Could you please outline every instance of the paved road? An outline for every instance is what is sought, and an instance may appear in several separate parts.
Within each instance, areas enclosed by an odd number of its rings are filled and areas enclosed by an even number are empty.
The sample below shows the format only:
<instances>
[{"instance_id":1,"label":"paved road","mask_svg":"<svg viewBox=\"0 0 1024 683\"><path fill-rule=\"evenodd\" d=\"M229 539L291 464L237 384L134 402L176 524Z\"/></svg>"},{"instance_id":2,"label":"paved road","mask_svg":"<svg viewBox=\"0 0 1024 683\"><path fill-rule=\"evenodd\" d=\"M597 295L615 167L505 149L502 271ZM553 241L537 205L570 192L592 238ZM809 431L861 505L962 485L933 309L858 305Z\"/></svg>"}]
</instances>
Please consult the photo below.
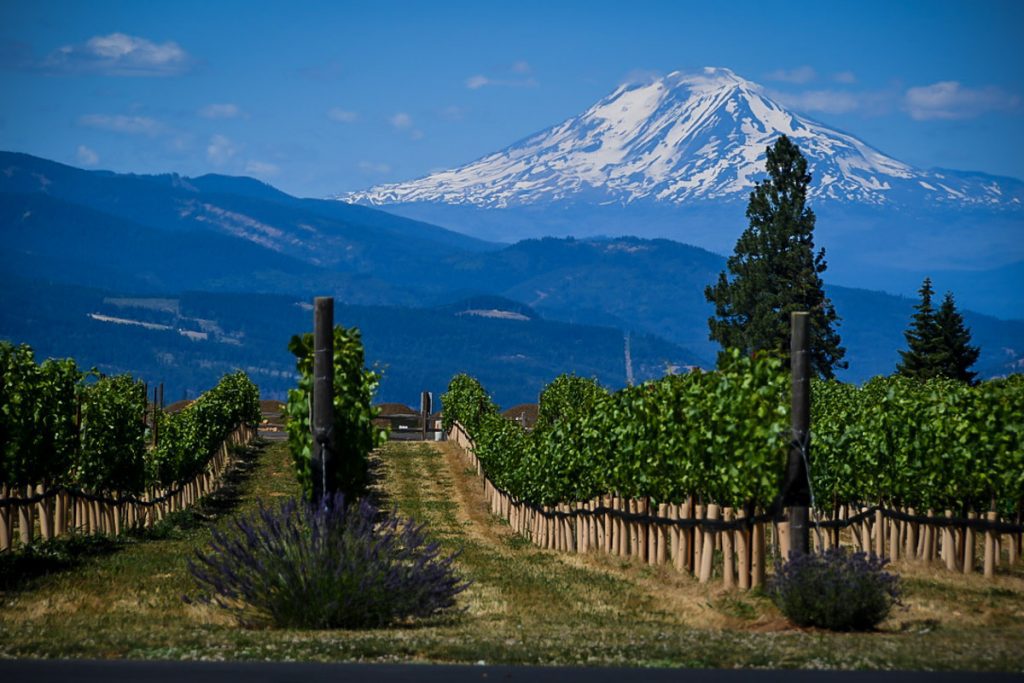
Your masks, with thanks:
<instances>
[{"instance_id":1,"label":"paved road","mask_svg":"<svg viewBox=\"0 0 1024 683\"><path fill-rule=\"evenodd\" d=\"M657 683L676 681L687 683L810 683L816 681L831 683L943 683L1024 681L1024 675L982 673L874 672L840 672L773 670L721 670L495 666L404 664L358 664L102 661L44 660L0 660L0 681L7 683L47 683L61 681L77 683L113 683L117 681L140 681L147 683L304 683L363 681L370 683L394 683L412 681L431 683L623 683L630 681Z\"/></svg>"}]
</instances>

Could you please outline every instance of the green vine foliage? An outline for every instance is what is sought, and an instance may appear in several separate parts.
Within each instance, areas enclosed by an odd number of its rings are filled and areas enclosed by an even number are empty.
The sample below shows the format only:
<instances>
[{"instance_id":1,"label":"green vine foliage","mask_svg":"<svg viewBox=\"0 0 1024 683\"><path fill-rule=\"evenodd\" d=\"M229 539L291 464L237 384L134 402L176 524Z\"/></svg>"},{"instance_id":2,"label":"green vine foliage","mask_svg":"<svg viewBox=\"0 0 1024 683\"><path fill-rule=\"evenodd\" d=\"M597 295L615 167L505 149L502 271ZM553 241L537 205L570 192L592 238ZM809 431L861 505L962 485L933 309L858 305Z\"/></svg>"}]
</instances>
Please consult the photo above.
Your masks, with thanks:
<instances>
[{"instance_id":1,"label":"green vine foliage","mask_svg":"<svg viewBox=\"0 0 1024 683\"><path fill-rule=\"evenodd\" d=\"M0 483L15 485L63 482L78 451L78 431L76 413L83 375L72 360L47 360L41 365L36 364L32 349L26 345L15 346L7 342L0 342L0 466Z\"/></svg>"},{"instance_id":2,"label":"green vine foliage","mask_svg":"<svg viewBox=\"0 0 1024 683\"><path fill-rule=\"evenodd\" d=\"M479 383L463 374L454 378L442 399L446 426L459 421L475 439L477 454L493 482L521 500L542 504L578 501L612 491L635 497L648 496L658 502L677 502L692 494L735 505L770 502L779 491L788 441L788 379L777 357L748 358L730 351L719 371L668 377L611 394L592 381L570 376L559 377L542 392L538 426L529 434L501 416Z\"/></svg>"},{"instance_id":3,"label":"green vine foliage","mask_svg":"<svg viewBox=\"0 0 1024 683\"><path fill-rule=\"evenodd\" d=\"M31 347L0 341L0 484L15 486L29 484L63 484L99 493L138 493L148 486L168 486L188 480L200 472L227 435L241 423L255 424L260 420L259 389L241 371L224 377L219 384L178 414L158 414L161 438L158 448L147 449L146 400L144 385L128 376L100 377L92 385L85 382L97 373L83 373L71 359L47 360L37 365Z\"/></svg>"},{"instance_id":4,"label":"green vine foliage","mask_svg":"<svg viewBox=\"0 0 1024 683\"><path fill-rule=\"evenodd\" d=\"M380 413L372 404L374 393L379 383L379 375L365 368L364 351L359 329L334 326L333 430L335 467L333 489L352 497L364 493L368 480L368 454L387 440L387 431L374 425L372 420ZM297 357L297 368L300 375L298 387L289 391L286 409L289 444L299 481L307 500L312 494L312 452L313 444L310 421L313 383L313 336L308 333L301 336L292 336L288 348Z\"/></svg>"},{"instance_id":5,"label":"green vine foliage","mask_svg":"<svg viewBox=\"0 0 1024 683\"><path fill-rule=\"evenodd\" d=\"M1016 375L974 386L948 379L920 380L897 376L875 378L860 388L831 381L815 383L812 388L812 485L820 503L832 505L879 502L922 509L987 510L993 505L1004 514L1012 514L1024 496L1024 376Z\"/></svg>"},{"instance_id":6,"label":"green vine foliage","mask_svg":"<svg viewBox=\"0 0 1024 683\"><path fill-rule=\"evenodd\" d=\"M81 446L74 468L74 481L83 488L98 493L141 492L146 486L146 438L145 415L147 400L144 384L126 375L102 377L87 389L82 409Z\"/></svg>"},{"instance_id":7,"label":"green vine foliage","mask_svg":"<svg viewBox=\"0 0 1024 683\"><path fill-rule=\"evenodd\" d=\"M159 486L168 487L188 481L200 473L230 433L240 424L256 425L261 418L258 388L242 371L222 376L218 384L178 413L160 413L159 445L151 454L148 470L148 479Z\"/></svg>"},{"instance_id":8,"label":"green vine foliage","mask_svg":"<svg viewBox=\"0 0 1024 683\"><path fill-rule=\"evenodd\" d=\"M715 372L692 372L609 393L590 380L569 376L558 377L541 393L539 421L532 433L501 417L483 387L467 374L454 377L442 399L446 428L458 420L475 439L476 452L493 483L517 498L539 505L578 501L608 492L675 503L690 495L734 507L771 504L780 489L790 442L790 378L782 360L767 355L752 358L731 350ZM1016 375L971 386L948 379L917 380L903 377L878 377L861 386L815 380L812 387L811 477L818 508L831 511L844 504L875 504L955 511L995 509L1007 516L1017 515L1024 496L1024 375Z\"/></svg>"}]
</instances>

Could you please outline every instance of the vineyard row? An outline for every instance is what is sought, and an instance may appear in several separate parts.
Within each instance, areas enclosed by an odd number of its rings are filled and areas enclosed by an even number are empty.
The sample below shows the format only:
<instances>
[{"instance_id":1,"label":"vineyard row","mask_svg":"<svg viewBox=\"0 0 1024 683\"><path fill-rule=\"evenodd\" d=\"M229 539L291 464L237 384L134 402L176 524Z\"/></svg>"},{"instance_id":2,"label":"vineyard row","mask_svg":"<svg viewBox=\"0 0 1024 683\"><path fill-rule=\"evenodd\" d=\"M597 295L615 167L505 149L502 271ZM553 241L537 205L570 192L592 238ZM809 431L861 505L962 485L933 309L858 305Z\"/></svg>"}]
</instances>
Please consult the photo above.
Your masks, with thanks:
<instances>
[{"instance_id":1,"label":"vineyard row","mask_svg":"<svg viewBox=\"0 0 1024 683\"><path fill-rule=\"evenodd\" d=\"M232 447L251 443L260 414L257 387L242 373L230 374L179 413L154 412L153 424L147 424L147 399L144 385L128 376L105 377L81 371L72 360L49 360L36 365L31 348L0 342L0 480L0 551L12 547L16 536L24 545L38 536L45 540L74 530L89 533L119 533L123 528L151 524L168 513L184 507L218 487L230 463ZM159 444L149 446L154 428L162 435Z\"/></svg>"},{"instance_id":2,"label":"vineyard row","mask_svg":"<svg viewBox=\"0 0 1024 683\"><path fill-rule=\"evenodd\" d=\"M706 543L733 558L721 569L725 582L755 586L763 574L765 536L779 558L788 553L788 525L777 501L789 447L788 378L779 361L769 358L751 359L734 356L721 370L668 378L611 394L590 380L562 376L542 392L538 422L532 433L501 417L480 384L465 375L454 378L444 399L446 428L467 447L485 480L484 487L493 509L534 542L563 549L598 548L642 556L655 563L665 556L702 577ZM1017 377L972 387L942 380L924 383L880 377L861 388L816 381L812 401L811 477L817 504L814 516L823 523L811 539L824 549L841 543L895 559L942 560L951 570L994 572L1003 556L1012 564L1020 557L1024 382Z\"/></svg>"}]
</instances>

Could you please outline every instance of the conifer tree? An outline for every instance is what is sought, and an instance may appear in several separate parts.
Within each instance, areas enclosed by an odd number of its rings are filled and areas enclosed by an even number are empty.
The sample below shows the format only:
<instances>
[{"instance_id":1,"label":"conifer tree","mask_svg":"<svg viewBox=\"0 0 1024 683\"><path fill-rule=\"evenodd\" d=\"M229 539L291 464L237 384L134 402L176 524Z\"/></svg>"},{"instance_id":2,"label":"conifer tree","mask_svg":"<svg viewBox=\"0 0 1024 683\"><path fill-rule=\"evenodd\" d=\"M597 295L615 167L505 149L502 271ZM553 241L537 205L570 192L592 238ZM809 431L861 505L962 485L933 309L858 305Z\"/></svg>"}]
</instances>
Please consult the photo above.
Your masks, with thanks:
<instances>
[{"instance_id":1,"label":"conifer tree","mask_svg":"<svg viewBox=\"0 0 1024 683\"><path fill-rule=\"evenodd\" d=\"M784 135L767 149L767 179L757 184L751 193L746 213L750 225L741 235L727 264L729 275L721 272L716 283L705 289L706 300L715 304L715 316L709 318L710 338L725 348L737 348L747 354L760 350L776 350L788 355L791 311L810 312L809 338L812 370L821 377L833 378L835 368L846 368L845 351L834 328L839 319L830 300L825 297L821 275L827 268L823 249L814 250L813 235L816 215L806 205L808 187L811 180L806 161L798 147Z\"/></svg>"},{"instance_id":2,"label":"conifer tree","mask_svg":"<svg viewBox=\"0 0 1024 683\"><path fill-rule=\"evenodd\" d=\"M970 345L971 337L970 331L965 325L962 315L957 311L952 293L947 292L935 318L939 336L940 356L939 374L948 378L973 384L977 373L968 370L979 358L980 348Z\"/></svg>"},{"instance_id":3,"label":"conifer tree","mask_svg":"<svg viewBox=\"0 0 1024 683\"><path fill-rule=\"evenodd\" d=\"M901 360L897 365L897 373L904 376L925 379L939 376L940 354L940 335L936 318L936 313L932 304L933 289L930 278L926 277L919 291L920 301L917 305L909 327L904 333L908 348L900 351Z\"/></svg>"},{"instance_id":4,"label":"conifer tree","mask_svg":"<svg viewBox=\"0 0 1024 683\"><path fill-rule=\"evenodd\" d=\"M943 377L973 384L977 374L968 370L979 358L980 349L970 345L971 335L955 305L953 293L947 292L938 310L932 306L933 291L930 279L926 277L919 292L922 300L917 304L909 328L904 332L909 349L900 352L902 360L897 366L897 374L924 379Z\"/></svg>"}]
</instances>

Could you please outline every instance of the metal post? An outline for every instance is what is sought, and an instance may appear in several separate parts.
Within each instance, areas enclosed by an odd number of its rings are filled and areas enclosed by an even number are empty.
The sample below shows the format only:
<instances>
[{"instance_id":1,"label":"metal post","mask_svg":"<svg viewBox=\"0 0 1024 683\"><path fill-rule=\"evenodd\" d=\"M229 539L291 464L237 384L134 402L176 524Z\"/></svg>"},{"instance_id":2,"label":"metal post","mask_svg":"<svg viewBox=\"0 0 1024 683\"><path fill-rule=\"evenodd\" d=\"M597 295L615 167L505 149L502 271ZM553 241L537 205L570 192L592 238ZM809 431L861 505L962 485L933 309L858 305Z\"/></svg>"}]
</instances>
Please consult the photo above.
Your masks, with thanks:
<instances>
[{"instance_id":1,"label":"metal post","mask_svg":"<svg viewBox=\"0 0 1024 683\"><path fill-rule=\"evenodd\" d=\"M432 407L432 397L430 391L423 391L421 395L421 407L422 429L422 439L427 440L428 423Z\"/></svg>"},{"instance_id":2,"label":"metal post","mask_svg":"<svg viewBox=\"0 0 1024 683\"><path fill-rule=\"evenodd\" d=\"M789 508L790 538L791 554L807 554L809 550L809 516L810 492L805 459L810 462L810 369L807 332L809 314L805 312L792 312L791 317L791 345L790 349L792 382L791 420L793 443L790 450L783 501Z\"/></svg>"},{"instance_id":3,"label":"metal post","mask_svg":"<svg viewBox=\"0 0 1024 683\"><path fill-rule=\"evenodd\" d=\"M312 423L313 448L311 468L313 489L312 494L313 501L319 502L324 496L333 494L333 476L334 471L333 452L333 338L333 307L334 301L332 297L316 297L314 303L314 366L313 370Z\"/></svg>"}]
</instances>

